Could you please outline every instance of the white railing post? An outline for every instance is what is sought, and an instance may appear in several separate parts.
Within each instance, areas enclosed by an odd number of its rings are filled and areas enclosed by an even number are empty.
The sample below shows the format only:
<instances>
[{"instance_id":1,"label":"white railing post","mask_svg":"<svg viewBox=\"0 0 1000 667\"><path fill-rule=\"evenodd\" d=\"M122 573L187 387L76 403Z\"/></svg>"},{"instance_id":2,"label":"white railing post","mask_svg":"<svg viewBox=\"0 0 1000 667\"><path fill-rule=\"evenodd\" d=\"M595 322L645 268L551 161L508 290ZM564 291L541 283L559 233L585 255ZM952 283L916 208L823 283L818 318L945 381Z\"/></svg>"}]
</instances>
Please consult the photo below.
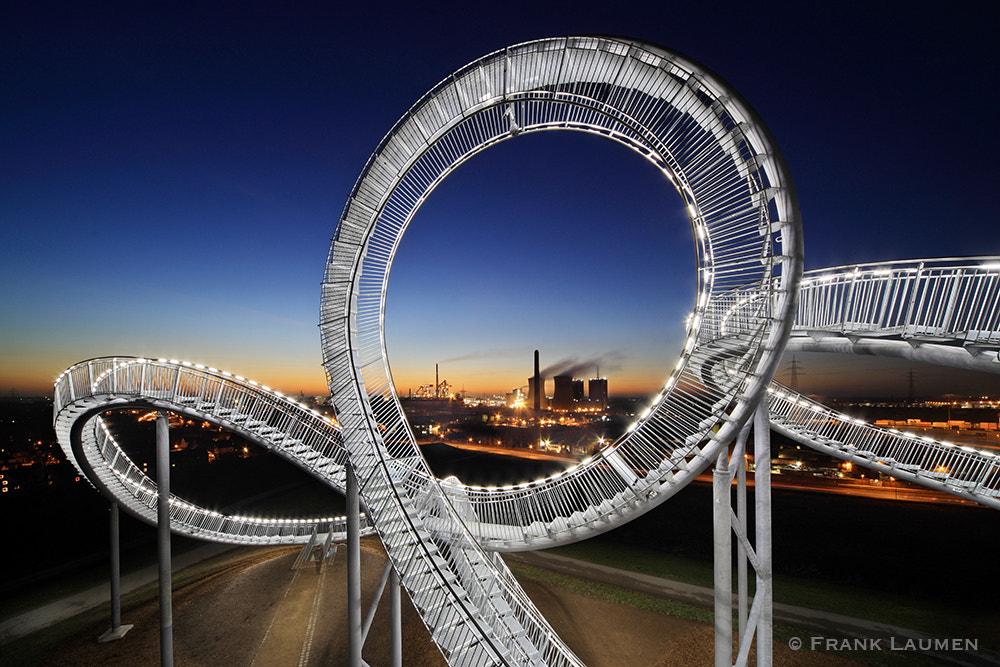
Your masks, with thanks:
<instances>
[{"instance_id":1,"label":"white railing post","mask_svg":"<svg viewBox=\"0 0 1000 667\"><path fill-rule=\"evenodd\" d=\"M903 330L902 334L905 339L907 334L913 335L915 332L915 327L911 322L916 304L917 295L920 288L921 279L924 263L920 262L913 279L911 292L906 311L902 320Z\"/></svg>"}]
</instances>

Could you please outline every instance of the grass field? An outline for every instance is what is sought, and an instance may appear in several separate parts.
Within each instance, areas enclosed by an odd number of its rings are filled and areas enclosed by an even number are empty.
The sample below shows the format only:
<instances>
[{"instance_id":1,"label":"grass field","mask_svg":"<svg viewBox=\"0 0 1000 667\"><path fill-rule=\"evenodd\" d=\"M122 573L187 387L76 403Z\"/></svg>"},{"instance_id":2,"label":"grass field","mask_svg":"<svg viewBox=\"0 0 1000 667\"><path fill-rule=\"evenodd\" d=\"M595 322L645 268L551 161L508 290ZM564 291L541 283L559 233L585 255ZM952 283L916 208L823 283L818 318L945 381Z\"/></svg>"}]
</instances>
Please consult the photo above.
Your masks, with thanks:
<instances>
[{"instance_id":1,"label":"grass field","mask_svg":"<svg viewBox=\"0 0 1000 667\"><path fill-rule=\"evenodd\" d=\"M1000 648L1000 613L947 605L895 594L855 588L799 577L776 576L774 582L774 601L926 632L937 636L978 638L981 648L993 650ZM707 587L713 587L713 563L604 540L597 538L553 549L553 553L636 572ZM750 592L752 596L753 584L751 575Z\"/></svg>"},{"instance_id":2,"label":"grass field","mask_svg":"<svg viewBox=\"0 0 1000 667\"><path fill-rule=\"evenodd\" d=\"M713 624L713 613L707 609L629 590L608 584L594 582L521 563L510 563L510 568L518 579L533 579L562 587L579 594L620 604L635 607L707 624ZM873 667L900 667L942 665L941 661L931 657L913 653L899 653L868 651L830 651L827 653ZM774 625L773 630L773 643L787 646L792 637L801 638L817 634L813 631L783 625ZM829 638L845 639L843 636L830 633ZM564 555L570 555L562 548L557 550ZM641 554L632 553L633 558L641 558ZM657 574L650 570L635 570L653 574ZM706 656L706 664L710 663L710 656Z\"/></svg>"}]
</instances>

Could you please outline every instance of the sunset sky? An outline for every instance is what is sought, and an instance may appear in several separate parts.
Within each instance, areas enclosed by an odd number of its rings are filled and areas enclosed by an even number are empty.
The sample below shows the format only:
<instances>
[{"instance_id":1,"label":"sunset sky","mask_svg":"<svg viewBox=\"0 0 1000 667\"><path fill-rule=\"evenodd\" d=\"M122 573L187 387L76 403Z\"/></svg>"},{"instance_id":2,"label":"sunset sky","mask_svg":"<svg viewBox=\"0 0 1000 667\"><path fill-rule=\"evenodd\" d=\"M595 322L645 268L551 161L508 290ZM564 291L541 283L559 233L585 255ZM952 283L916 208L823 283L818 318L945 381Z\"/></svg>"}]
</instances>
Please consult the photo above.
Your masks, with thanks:
<instances>
[{"instance_id":1,"label":"sunset sky","mask_svg":"<svg viewBox=\"0 0 1000 667\"><path fill-rule=\"evenodd\" d=\"M0 392L47 393L58 373L79 360L114 354L185 359L232 371L288 392L325 393L318 334L319 286L335 222L366 159L392 125L425 91L458 68L493 50L528 39L586 33L627 35L677 49L720 73L755 106L782 147L797 185L804 220L807 269L865 261L1000 253L996 198L1000 183L995 40L1000 23L974 3L951 3L936 11L917 3L768 3L754 10L744 3L505 3L487 10L446 2L369 5L228 3L6 4L0 17L0 268ZM596 363L613 393L653 391L673 364L693 293L694 248L680 199L650 165L617 144L574 133L546 133L505 142L464 164L429 197L404 238L390 279L386 330L390 362L400 393L432 381L435 362L452 385L474 393L507 391L526 382L536 348L544 365ZM858 386L903 395L908 365L809 356L800 386L827 394L864 393ZM921 367L916 376L929 387L994 387L995 380Z\"/></svg>"}]
</instances>

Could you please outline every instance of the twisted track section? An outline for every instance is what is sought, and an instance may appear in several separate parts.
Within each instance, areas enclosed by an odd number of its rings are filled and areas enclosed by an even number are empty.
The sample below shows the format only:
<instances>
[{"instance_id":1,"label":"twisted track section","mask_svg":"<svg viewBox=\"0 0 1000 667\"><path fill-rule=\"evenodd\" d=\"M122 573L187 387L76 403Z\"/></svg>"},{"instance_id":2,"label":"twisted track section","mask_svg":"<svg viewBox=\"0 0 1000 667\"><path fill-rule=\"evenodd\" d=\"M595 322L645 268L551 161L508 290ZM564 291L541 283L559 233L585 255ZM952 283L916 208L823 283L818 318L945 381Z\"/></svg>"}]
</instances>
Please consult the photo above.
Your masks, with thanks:
<instances>
[{"instance_id":1,"label":"twisted track section","mask_svg":"<svg viewBox=\"0 0 1000 667\"><path fill-rule=\"evenodd\" d=\"M800 299L788 348L812 351L892 355L948 366L1000 373L997 355L1000 344L1000 257L930 259L845 266L806 272L800 284ZM799 442L830 455L931 488L1000 509L1000 459L991 451L957 445L874 426L835 411L774 382L768 390L770 420L774 429ZM723 335L714 345L727 346L726 329L754 316L754 303L762 296L747 290L716 303L722 311ZM723 357L720 362L700 368L706 382L723 381L731 372Z\"/></svg>"},{"instance_id":2,"label":"twisted track section","mask_svg":"<svg viewBox=\"0 0 1000 667\"><path fill-rule=\"evenodd\" d=\"M875 426L840 413L773 382L769 392L769 413L772 428L790 438L829 455L930 488L975 501L995 509L1000 509L1000 456L993 452L931 439Z\"/></svg>"},{"instance_id":3,"label":"twisted track section","mask_svg":"<svg viewBox=\"0 0 1000 667\"><path fill-rule=\"evenodd\" d=\"M59 376L54 388L54 425L59 443L70 462L103 493L116 499L134 516L155 525L157 494L155 482L134 464L105 427L100 413L122 408L139 407L167 410L214 423L270 450L338 490L344 490L346 457L334 422L281 395L244 378L210 368L175 361L128 358L103 358L78 363ZM237 544L283 544L307 542L314 530L319 533L333 532L341 540L346 533L346 517L278 518L251 517L221 513L171 495L171 529L205 540Z\"/></svg>"},{"instance_id":4,"label":"twisted track section","mask_svg":"<svg viewBox=\"0 0 1000 667\"><path fill-rule=\"evenodd\" d=\"M69 388L71 375L90 375L94 370L117 366L124 377L149 377L161 373L201 375L196 366L160 360L113 358L92 360L73 366L57 383L57 398L75 392L80 399L57 403L57 429L67 457L83 473L146 521L155 523L155 482L135 467L93 411L135 406L169 409L218 424L276 452L284 446L284 456L306 470L329 468L329 462L318 461L317 449L332 450L334 461L347 458L338 442L336 427L328 422L314 431L318 446L303 448L292 427L279 434L262 435L266 422L251 418L252 411L233 413L211 404L218 393L210 382L196 381L213 396L182 396L171 399L160 392L145 393L123 383L113 398L101 402L84 399L85 393ZM1000 458L995 453L879 427L854 419L794 392L776 382L769 387L771 426L790 438L841 459L1000 509ZM565 473L533 483L499 488L469 487L450 481L442 487L469 530L489 544L508 550L542 548L563 529L580 539L587 534L568 528L583 518L564 511ZM171 522L176 530L208 540L238 543L286 543L306 540L314 525L320 533L332 528L338 535L344 531L343 519L258 519L220 514L174 498ZM289 425L296 424L295 411L306 410L289 399L271 393L276 409L291 413ZM262 390L251 381L231 376L227 379L248 392ZM416 475L406 482L424 490L432 482L429 478ZM340 491L344 472L341 468L325 479ZM77 423L81 443L74 449L69 434ZM78 452L86 456L86 464L78 463ZM600 524L596 509L589 515Z\"/></svg>"},{"instance_id":5,"label":"twisted track section","mask_svg":"<svg viewBox=\"0 0 1000 667\"><path fill-rule=\"evenodd\" d=\"M953 367L1000 373L1000 257L930 259L845 266L806 272L801 283L800 301L788 349L895 356ZM828 408L773 382L769 390L771 426L786 436L825 453L918 484L1000 509L1000 457L993 452L949 443L870 425Z\"/></svg>"},{"instance_id":6,"label":"twisted track section","mask_svg":"<svg viewBox=\"0 0 1000 667\"><path fill-rule=\"evenodd\" d=\"M337 425L282 395L238 376L178 361L112 358L85 361L66 371L56 383L56 429L68 459L93 482L122 501L135 514L155 524L155 483L132 463L96 417L100 411L133 405L168 409L223 426L275 452L342 491L347 454L341 446ZM946 350L949 355L938 363L966 366L955 354L988 361L987 371L1000 367L994 360L1000 339L1000 256L855 265L806 272L792 340L849 341L845 331L859 341L909 336L908 348ZM768 388L772 426L797 441L841 459L997 508L1000 494L1000 460L994 453L870 425L828 408L775 382ZM566 472L530 483L497 488L471 487L449 481L442 490L472 535L490 550L508 551L539 548L579 540L612 525L617 515L606 500L589 504L582 479ZM174 524L179 531L212 540L239 543L305 541L312 530L343 532L343 519L254 519L220 514L175 497ZM688 481L683 458L667 475L660 477L657 492L669 495ZM414 496L425 492L435 482L419 469L399 480ZM745 315L732 305L719 318L724 333ZM427 519L432 530L449 532L446 521L430 512ZM651 467L631 469L636 476L654 477L659 473ZM597 464L613 480L611 465L603 460ZM80 436L75 447L70 435L75 428ZM745 295L731 303L747 302Z\"/></svg>"}]
</instances>

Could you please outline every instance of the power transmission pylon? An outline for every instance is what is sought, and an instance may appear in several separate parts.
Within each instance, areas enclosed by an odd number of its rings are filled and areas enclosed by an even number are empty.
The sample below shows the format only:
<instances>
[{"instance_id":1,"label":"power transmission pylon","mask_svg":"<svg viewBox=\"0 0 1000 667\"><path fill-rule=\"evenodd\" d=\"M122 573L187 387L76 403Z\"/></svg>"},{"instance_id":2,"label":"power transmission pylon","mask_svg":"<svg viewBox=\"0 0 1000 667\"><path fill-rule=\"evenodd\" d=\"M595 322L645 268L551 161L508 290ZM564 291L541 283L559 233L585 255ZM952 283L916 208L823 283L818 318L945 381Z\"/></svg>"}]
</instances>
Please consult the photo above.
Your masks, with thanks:
<instances>
[{"instance_id":1,"label":"power transmission pylon","mask_svg":"<svg viewBox=\"0 0 1000 667\"><path fill-rule=\"evenodd\" d=\"M791 362L789 363L788 374L789 379L788 384L790 389L798 394L799 389L798 378L802 375L807 374L801 370L801 364L797 360L794 354Z\"/></svg>"}]
</instances>

